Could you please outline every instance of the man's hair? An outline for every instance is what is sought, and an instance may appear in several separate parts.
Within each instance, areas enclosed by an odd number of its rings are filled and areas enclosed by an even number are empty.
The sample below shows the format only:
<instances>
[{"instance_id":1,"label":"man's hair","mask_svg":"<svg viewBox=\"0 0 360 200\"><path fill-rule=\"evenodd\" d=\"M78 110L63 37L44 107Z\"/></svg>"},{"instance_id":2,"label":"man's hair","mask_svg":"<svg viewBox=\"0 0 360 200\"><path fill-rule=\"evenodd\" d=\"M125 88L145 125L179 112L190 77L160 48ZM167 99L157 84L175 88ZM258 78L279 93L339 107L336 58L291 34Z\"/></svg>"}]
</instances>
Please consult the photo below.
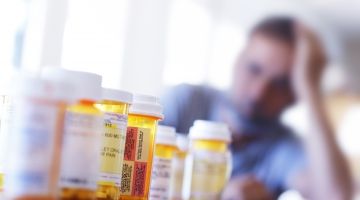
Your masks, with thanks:
<instances>
[{"instance_id":1,"label":"man's hair","mask_svg":"<svg viewBox=\"0 0 360 200\"><path fill-rule=\"evenodd\" d=\"M259 23L252 29L251 34L251 35L260 34L265 35L270 37L287 43L294 46L296 38L295 33L295 19L290 17L278 16L274 16L265 19Z\"/></svg>"}]
</instances>

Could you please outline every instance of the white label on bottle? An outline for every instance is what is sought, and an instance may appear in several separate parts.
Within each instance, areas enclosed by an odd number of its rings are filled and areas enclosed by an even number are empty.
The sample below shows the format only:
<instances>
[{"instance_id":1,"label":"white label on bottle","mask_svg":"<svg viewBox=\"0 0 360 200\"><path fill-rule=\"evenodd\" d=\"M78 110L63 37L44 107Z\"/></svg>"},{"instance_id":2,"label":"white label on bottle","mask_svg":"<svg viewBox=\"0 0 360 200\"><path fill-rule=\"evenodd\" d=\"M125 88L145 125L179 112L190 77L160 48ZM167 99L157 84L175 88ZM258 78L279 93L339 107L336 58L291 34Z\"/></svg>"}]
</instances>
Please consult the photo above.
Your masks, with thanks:
<instances>
[{"instance_id":1,"label":"white label on bottle","mask_svg":"<svg viewBox=\"0 0 360 200\"><path fill-rule=\"evenodd\" d=\"M219 199L222 191L225 185L228 180L229 160L230 159L228 154L212 152L208 151L197 151L188 156L186 160L186 169L185 176L187 176L187 179L184 185L187 189L185 188L183 193L186 198L195 199Z\"/></svg>"},{"instance_id":2,"label":"white label on bottle","mask_svg":"<svg viewBox=\"0 0 360 200\"><path fill-rule=\"evenodd\" d=\"M63 147L61 165L61 175L60 186L63 188L73 188L88 189L92 190L96 189L98 175L100 156L101 135L102 129L102 117L94 115L74 113L75 112L67 112L65 118L65 126Z\"/></svg>"},{"instance_id":3,"label":"white label on bottle","mask_svg":"<svg viewBox=\"0 0 360 200\"><path fill-rule=\"evenodd\" d=\"M169 187L171 179L171 171L172 161L171 159L167 159L156 157L154 157L153 164L151 180L150 191L150 200L168 200L169 198Z\"/></svg>"},{"instance_id":4,"label":"white label on bottle","mask_svg":"<svg viewBox=\"0 0 360 200\"><path fill-rule=\"evenodd\" d=\"M182 192L184 175L185 163L185 159L175 154L172 163L172 172L171 176L170 193L170 199L177 200L183 199L182 198Z\"/></svg>"},{"instance_id":5,"label":"white label on bottle","mask_svg":"<svg viewBox=\"0 0 360 200\"><path fill-rule=\"evenodd\" d=\"M10 146L8 165L8 171L5 188L6 192L10 195L35 194L48 194L50 189L50 171L52 163L54 148L54 143L56 131L56 127L58 118L58 107L54 104L43 102L38 102L35 100L30 100L26 101L18 101L15 108L14 116L12 126L12 131L10 141Z\"/></svg>"}]
</instances>

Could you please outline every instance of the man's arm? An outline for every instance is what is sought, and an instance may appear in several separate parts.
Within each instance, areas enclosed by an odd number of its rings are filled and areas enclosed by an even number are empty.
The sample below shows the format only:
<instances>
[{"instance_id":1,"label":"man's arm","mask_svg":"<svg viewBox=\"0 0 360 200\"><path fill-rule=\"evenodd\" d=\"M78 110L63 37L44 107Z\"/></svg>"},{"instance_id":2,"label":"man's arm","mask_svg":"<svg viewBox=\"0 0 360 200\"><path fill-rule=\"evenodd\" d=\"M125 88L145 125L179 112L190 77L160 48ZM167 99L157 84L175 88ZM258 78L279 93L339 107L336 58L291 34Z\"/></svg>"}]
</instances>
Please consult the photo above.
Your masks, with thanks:
<instances>
[{"instance_id":1,"label":"man's arm","mask_svg":"<svg viewBox=\"0 0 360 200\"><path fill-rule=\"evenodd\" d=\"M308 133L304 143L309 165L308 168L309 172L307 180L308 190L308 194L311 199L322 200L347 200L352 198L352 184L350 172L344 156L338 146L335 137L334 132L330 124L325 111L324 104L320 90L320 81L322 72L326 62L323 50L318 40L314 34L300 25L298 27L298 39L296 56L296 66L294 72L294 84L296 93L299 99L305 104L312 133Z\"/></svg>"}]
</instances>

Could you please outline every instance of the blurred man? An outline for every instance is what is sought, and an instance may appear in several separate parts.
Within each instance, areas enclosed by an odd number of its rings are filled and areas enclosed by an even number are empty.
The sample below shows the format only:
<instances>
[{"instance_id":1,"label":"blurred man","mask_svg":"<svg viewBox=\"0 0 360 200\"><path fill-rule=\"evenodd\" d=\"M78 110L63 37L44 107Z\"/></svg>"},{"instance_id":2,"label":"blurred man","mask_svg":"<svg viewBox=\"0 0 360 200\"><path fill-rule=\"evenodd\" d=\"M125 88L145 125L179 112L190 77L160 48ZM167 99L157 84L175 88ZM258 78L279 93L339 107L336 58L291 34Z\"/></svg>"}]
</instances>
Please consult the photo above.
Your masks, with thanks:
<instances>
[{"instance_id":1,"label":"blurred man","mask_svg":"<svg viewBox=\"0 0 360 200\"><path fill-rule=\"evenodd\" d=\"M326 61L323 50L314 34L291 18L283 17L274 17L265 20L253 28L245 49L239 54L234 69L232 85L225 93L206 86L181 85L171 89L163 98L166 118L164 124L176 127L178 132L187 133L194 120L201 119L226 122L233 133L233 141L231 148L233 155L233 168L232 179L225 190L222 199L231 200L261 200L274 199L287 189L295 189L310 199L325 200L345 200L350 199L352 190L350 176L345 160L336 144L332 130L328 123L323 106L320 88L321 73L326 65ZM313 130L308 139L301 141L295 137L291 130L284 126L279 119L282 112L297 100L303 102L309 112Z\"/></svg>"}]
</instances>

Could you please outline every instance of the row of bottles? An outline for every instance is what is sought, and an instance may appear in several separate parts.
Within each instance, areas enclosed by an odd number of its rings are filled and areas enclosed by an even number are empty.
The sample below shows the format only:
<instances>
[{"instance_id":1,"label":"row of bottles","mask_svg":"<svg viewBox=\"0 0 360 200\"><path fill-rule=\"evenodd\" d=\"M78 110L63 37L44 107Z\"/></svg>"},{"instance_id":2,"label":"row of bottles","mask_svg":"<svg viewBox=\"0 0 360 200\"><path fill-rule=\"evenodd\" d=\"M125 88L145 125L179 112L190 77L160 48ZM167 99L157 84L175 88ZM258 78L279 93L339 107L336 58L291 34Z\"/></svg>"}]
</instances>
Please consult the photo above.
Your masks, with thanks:
<instances>
[{"instance_id":1,"label":"row of bottles","mask_svg":"<svg viewBox=\"0 0 360 200\"><path fill-rule=\"evenodd\" d=\"M101 87L101 76L91 73L71 71L57 68L44 68L38 76L18 74L10 93L1 96L0 117L0 187L6 199L25 200L91 200L95 199L102 200L191 199L217 199L228 179L231 163L227 145L230 141L230 134L225 124L203 121L196 121L189 134L190 141L184 136L176 136L174 128L158 126L158 122L163 119L162 108L156 97L145 95L133 95L128 92Z\"/></svg>"},{"instance_id":2,"label":"row of bottles","mask_svg":"<svg viewBox=\"0 0 360 200\"><path fill-rule=\"evenodd\" d=\"M222 191L230 177L231 167L231 155L227 148L231 140L229 131L226 125L222 123L213 122L201 120L197 120L191 128L188 137L181 135L175 135L175 129L172 127L159 126L156 142L150 193L150 200L194 200L213 199L217 200L221 198Z\"/></svg>"}]
</instances>

